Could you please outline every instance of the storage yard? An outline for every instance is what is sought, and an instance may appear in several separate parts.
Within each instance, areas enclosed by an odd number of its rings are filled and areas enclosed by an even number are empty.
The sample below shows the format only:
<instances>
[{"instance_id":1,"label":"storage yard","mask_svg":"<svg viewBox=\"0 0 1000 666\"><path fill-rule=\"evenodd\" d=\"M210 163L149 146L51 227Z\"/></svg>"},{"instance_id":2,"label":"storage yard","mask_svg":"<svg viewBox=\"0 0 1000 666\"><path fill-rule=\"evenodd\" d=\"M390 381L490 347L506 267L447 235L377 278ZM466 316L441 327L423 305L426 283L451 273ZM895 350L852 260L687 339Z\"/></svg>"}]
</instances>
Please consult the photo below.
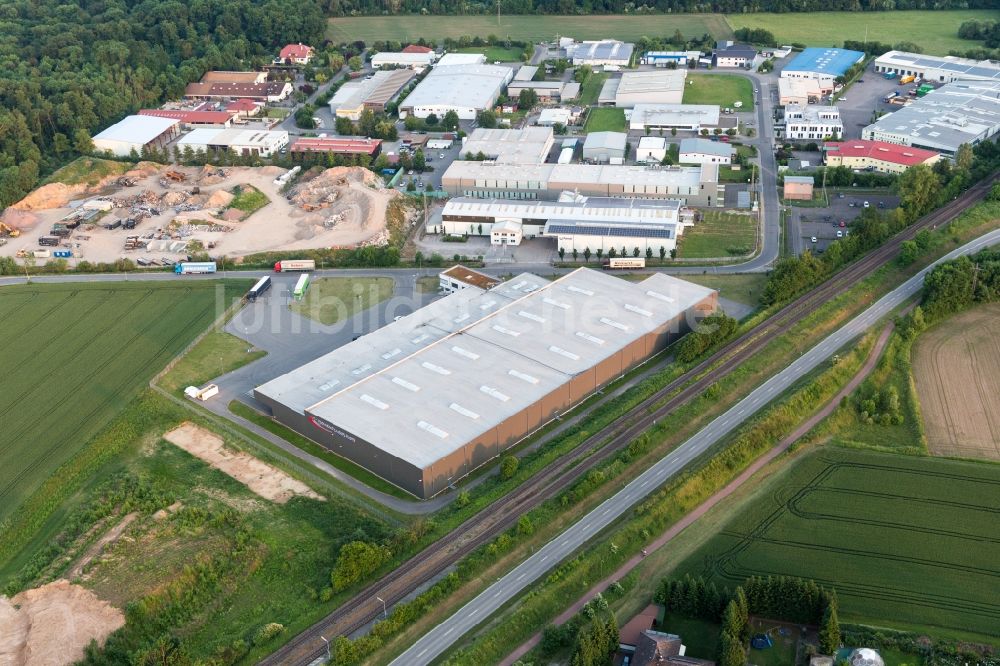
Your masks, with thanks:
<instances>
[{"instance_id":1,"label":"storage yard","mask_svg":"<svg viewBox=\"0 0 1000 666\"><path fill-rule=\"evenodd\" d=\"M127 258L141 265L169 265L202 247L214 256L238 257L261 251L382 244L387 240L386 208L399 194L385 187L382 178L361 167L338 167L300 177L286 195L278 178L288 171L279 167L167 167L144 162L119 177L109 176L91 187L69 186L57 182L43 186L5 212L0 221L21 232L0 248L0 255L21 256L51 242L55 246L36 253L36 263L66 255L71 265L83 260L95 263ZM263 207L242 211L240 194L257 190L253 198Z\"/></svg>"}]
</instances>

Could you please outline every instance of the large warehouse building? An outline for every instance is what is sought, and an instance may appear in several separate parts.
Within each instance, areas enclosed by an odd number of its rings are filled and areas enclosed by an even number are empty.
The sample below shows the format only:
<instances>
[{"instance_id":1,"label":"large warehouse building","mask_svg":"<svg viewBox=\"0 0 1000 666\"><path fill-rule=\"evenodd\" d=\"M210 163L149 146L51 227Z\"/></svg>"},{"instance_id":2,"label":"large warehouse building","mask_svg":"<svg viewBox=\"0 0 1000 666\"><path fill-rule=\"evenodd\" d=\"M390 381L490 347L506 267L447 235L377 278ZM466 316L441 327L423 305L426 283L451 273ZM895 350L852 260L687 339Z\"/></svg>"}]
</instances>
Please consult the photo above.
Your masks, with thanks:
<instances>
[{"instance_id":1,"label":"large warehouse building","mask_svg":"<svg viewBox=\"0 0 1000 666\"><path fill-rule=\"evenodd\" d=\"M963 143L973 145L997 135L1000 130L1000 80L992 81L961 81L948 84L933 92L890 114L884 116L862 130L862 138L927 149L953 156Z\"/></svg>"},{"instance_id":2,"label":"large warehouse building","mask_svg":"<svg viewBox=\"0 0 1000 666\"><path fill-rule=\"evenodd\" d=\"M690 206L707 207L722 205L726 187L718 183L718 165L708 164L697 167L674 167L619 165L559 164L526 164L512 165L487 162L454 161L442 176L442 188L452 196L541 200L556 200L564 191L577 192L583 196L680 199Z\"/></svg>"},{"instance_id":3,"label":"large warehouse building","mask_svg":"<svg viewBox=\"0 0 1000 666\"><path fill-rule=\"evenodd\" d=\"M725 125L720 120L720 107L715 105L669 104L636 104L632 111L629 122L630 129L640 131L648 130L653 131L674 129L699 132L703 129L714 129ZM732 127L736 126L737 120L732 118Z\"/></svg>"},{"instance_id":4,"label":"large warehouse building","mask_svg":"<svg viewBox=\"0 0 1000 666\"><path fill-rule=\"evenodd\" d=\"M574 66L587 65L594 67L605 67L624 68L630 65L634 48L634 44L607 39L598 41L584 41L566 46L566 57Z\"/></svg>"},{"instance_id":5,"label":"large warehouse building","mask_svg":"<svg viewBox=\"0 0 1000 666\"><path fill-rule=\"evenodd\" d=\"M949 83L960 80L975 81L1000 81L1000 63L987 60L980 61L952 56L941 57L897 51L890 51L875 59L874 70L880 73L894 73L900 76L916 76L928 81L939 83Z\"/></svg>"},{"instance_id":6,"label":"large warehouse building","mask_svg":"<svg viewBox=\"0 0 1000 666\"><path fill-rule=\"evenodd\" d=\"M504 163L541 163L545 161L553 147L554 135L551 127L528 127L520 129L495 129L477 128L463 140L461 151L463 156L470 154L474 156L481 154L488 159Z\"/></svg>"},{"instance_id":7,"label":"large warehouse building","mask_svg":"<svg viewBox=\"0 0 1000 666\"><path fill-rule=\"evenodd\" d=\"M109 151L115 156L128 157L133 150L139 155L144 148L164 148L180 131L180 121L176 119L144 115L135 115L126 117L93 137L93 143L96 151Z\"/></svg>"},{"instance_id":8,"label":"large warehouse building","mask_svg":"<svg viewBox=\"0 0 1000 666\"><path fill-rule=\"evenodd\" d=\"M209 153L231 151L239 155L248 156L254 155L267 157L275 154L289 143L289 135L287 131L276 131L233 129L217 129L201 128L191 132L177 141L177 147L182 150L188 147L195 151L204 151Z\"/></svg>"},{"instance_id":9,"label":"large warehouse building","mask_svg":"<svg viewBox=\"0 0 1000 666\"><path fill-rule=\"evenodd\" d=\"M637 284L598 271L579 269L551 283L531 274L520 275L486 292L468 288L452 294L255 389L255 397L270 408L276 419L420 498L430 498L499 455L515 443L677 339L695 319L716 309L717 294L712 290L658 273Z\"/></svg>"},{"instance_id":10,"label":"large warehouse building","mask_svg":"<svg viewBox=\"0 0 1000 666\"><path fill-rule=\"evenodd\" d=\"M474 120L478 112L492 108L513 74L511 67L478 64L474 65L440 65L434 68L400 104L400 116L412 115L422 119L433 113L441 118L449 111L455 111L462 120Z\"/></svg>"},{"instance_id":11,"label":"large warehouse building","mask_svg":"<svg viewBox=\"0 0 1000 666\"><path fill-rule=\"evenodd\" d=\"M606 79L599 96L598 103L602 106L615 106L621 108L632 108L638 104L681 104L683 96L686 74L686 70L664 70L633 72L625 72L619 77Z\"/></svg>"},{"instance_id":12,"label":"large warehouse building","mask_svg":"<svg viewBox=\"0 0 1000 666\"><path fill-rule=\"evenodd\" d=\"M375 71L369 78L344 83L329 102L331 112L338 116L357 121L365 109L378 113L384 111L387 104L398 96L402 90L417 74L411 69L404 68L400 69Z\"/></svg>"},{"instance_id":13,"label":"large warehouse building","mask_svg":"<svg viewBox=\"0 0 1000 666\"><path fill-rule=\"evenodd\" d=\"M941 159L941 155L933 151L879 141L859 140L841 142L827 142L823 147L825 164L829 166L843 166L853 169L865 169L888 173L902 173L912 166L922 164L931 165Z\"/></svg>"},{"instance_id":14,"label":"large warehouse building","mask_svg":"<svg viewBox=\"0 0 1000 666\"><path fill-rule=\"evenodd\" d=\"M810 47L805 49L782 69L781 78L788 78L811 79L817 81L824 94L833 91L837 78L842 76L854 65L862 61L865 54L862 52L838 48Z\"/></svg>"},{"instance_id":15,"label":"large warehouse building","mask_svg":"<svg viewBox=\"0 0 1000 666\"><path fill-rule=\"evenodd\" d=\"M648 247L657 254L662 246L667 253L676 247L676 241L683 229L680 218L681 202L677 200L653 199L633 199L578 196L565 192L559 201L529 201L505 199L488 200L460 197L449 200L442 212L439 230L452 235L489 236L493 245L519 245L523 238L552 237L557 238L557 247L569 252L575 250L582 252L589 247L592 251L622 248L623 243L630 252L637 246L644 256Z\"/></svg>"}]
</instances>

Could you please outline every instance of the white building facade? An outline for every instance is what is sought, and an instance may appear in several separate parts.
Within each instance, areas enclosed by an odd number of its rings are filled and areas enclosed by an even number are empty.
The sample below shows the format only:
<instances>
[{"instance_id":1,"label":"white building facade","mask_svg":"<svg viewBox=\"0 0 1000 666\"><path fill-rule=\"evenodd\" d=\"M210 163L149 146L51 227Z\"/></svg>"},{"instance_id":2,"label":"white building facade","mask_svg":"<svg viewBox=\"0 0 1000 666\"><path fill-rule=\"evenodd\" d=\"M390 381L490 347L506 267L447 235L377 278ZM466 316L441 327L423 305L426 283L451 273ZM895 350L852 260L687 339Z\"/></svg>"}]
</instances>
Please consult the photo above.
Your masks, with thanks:
<instances>
[{"instance_id":1,"label":"white building facade","mask_svg":"<svg viewBox=\"0 0 1000 666\"><path fill-rule=\"evenodd\" d=\"M843 137L844 129L841 119L839 109L835 107L813 105L809 106L787 105L785 111L785 138L796 140L820 140Z\"/></svg>"}]
</instances>

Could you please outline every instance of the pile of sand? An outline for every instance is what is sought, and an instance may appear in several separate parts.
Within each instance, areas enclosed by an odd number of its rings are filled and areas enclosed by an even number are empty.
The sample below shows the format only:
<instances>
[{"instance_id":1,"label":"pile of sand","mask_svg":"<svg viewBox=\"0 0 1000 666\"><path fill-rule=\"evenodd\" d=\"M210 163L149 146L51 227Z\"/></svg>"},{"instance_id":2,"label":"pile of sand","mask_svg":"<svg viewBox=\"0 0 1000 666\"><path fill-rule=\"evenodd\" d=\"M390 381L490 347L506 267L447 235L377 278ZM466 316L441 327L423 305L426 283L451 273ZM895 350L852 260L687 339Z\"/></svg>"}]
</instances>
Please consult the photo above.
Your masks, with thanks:
<instances>
[{"instance_id":1,"label":"pile of sand","mask_svg":"<svg viewBox=\"0 0 1000 666\"><path fill-rule=\"evenodd\" d=\"M22 230L31 228L40 220L39 216L27 211L16 210L12 207L8 207L0 217L0 221L13 228Z\"/></svg>"},{"instance_id":2,"label":"pile of sand","mask_svg":"<svg viewBox=\"0 0 1000 666\"><path fill-rule=\"evenodd\" d=\"M146 161L141 161L123 175L133 178L141 179L158 174L164 167L162 165Z\"/></svg>"},{"instance_id":3,"label":"pile of sand","mask_svg":"<svg viewBox=\"0 0 1000 666\"><path fill-rule=\"evenodd\" d=\"M84 184L66 185L62 183L50 183L33 191L21 200L11 205L11 208L19 210L41 210L65 207L72 200L80 197L89 188Z\"/></svg>"},{"instance_id":4,"label":"pile of sand","mask_svg":"<svg viewBox=\"0 0 1000 666\"><path fill-rule=\"evenodd\" d=\"M234 195L229 192L220 189L212 193L205 202L205 206L211 208L221 208L230 204L234 197Z\"/></svg>"},{"instance_id":5,"label":"pile of sand","mask_svg":"<svg viewBox=\"0 0 1000 666\"><path fill-rule=\"evenodd\" d=\"M0 664L8 666L60 666L73 663L83 658L85 647L94 639L101 645L109 634L124 625L125 617L121 611L98 598L93 592L64 580L58 580L44 586L22 592L10 599L0 596Z\"/></svg>"},{"instance_id":6,"label":"pile of sand","mask_svg":"<svg viewBox=\"0 0 1000 666\"><path fill-rule=\"evenodd\" d=\"M166 206L175 206L184 203L188 201L189 195L181 191L171 191L164 194L161 199L161 203Z\"/></svg>"},{"instance_id":7,"label":"pile of sand","mask_svg":"<svg viewBox=\"0 0 1000 666\"><path fill-rule=\"evenodd\" d=\"M300 495L321 500L326 499L313 491L305 484L289 476L282 471L243 452L237 452L225 448L223 440L212 432L194 424L187 422L164 434L164 439L184 450L247 486L253 493L277 503L284 503L296 495Z\"/></svg>"}]
</instances>

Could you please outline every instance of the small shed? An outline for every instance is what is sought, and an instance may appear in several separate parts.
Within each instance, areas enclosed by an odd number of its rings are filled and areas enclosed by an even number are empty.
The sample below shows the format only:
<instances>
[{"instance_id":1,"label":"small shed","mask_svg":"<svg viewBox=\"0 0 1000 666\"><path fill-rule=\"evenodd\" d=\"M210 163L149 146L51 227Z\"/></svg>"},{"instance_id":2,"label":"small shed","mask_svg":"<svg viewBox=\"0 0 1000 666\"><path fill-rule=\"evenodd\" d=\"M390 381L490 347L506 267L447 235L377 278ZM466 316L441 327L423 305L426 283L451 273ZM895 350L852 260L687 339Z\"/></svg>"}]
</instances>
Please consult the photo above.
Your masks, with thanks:
<instances>
[{"instance_id":1,"label":"small shed","mask_svg":"<svg viewBox=\"0 0 1000 666\"><path fill-rule=\"evenodd\" d=\"M813 196L814 178L810 176L784 176L784 184L783 197L787 200L812 200Z\"/></svg>"}]
</instances>

